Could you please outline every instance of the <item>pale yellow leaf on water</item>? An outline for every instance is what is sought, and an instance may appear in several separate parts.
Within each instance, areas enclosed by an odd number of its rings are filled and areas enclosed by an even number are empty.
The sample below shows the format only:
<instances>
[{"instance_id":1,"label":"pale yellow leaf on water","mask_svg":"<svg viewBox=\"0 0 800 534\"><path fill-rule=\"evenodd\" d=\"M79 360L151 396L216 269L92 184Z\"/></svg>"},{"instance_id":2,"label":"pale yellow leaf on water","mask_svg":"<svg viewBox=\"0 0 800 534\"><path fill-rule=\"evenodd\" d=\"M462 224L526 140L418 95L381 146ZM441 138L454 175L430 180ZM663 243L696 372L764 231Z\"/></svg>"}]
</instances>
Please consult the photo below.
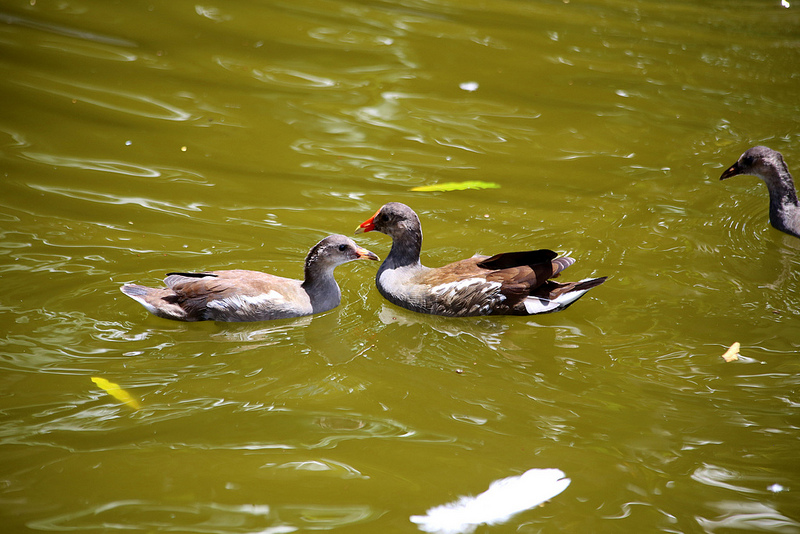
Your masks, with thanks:
<instances>
[{"instance_id":1,"label":"pale yellow leaf on water","mask_svg":"<svg viewBox=\"0 0 800 534\"><path fill-rule=\"evenodd\" d=\"M731 362L739 359L740 342L734 342L731 346L721 357L727 362Z\"/></svg>"},{"instance_id":2,"label":"pale yellow leaf on water","mask_svg":"<svg viewBox=\"0 0 800 534\"><path fill-rule=\"evenodd\" d=\"M140 409L140 403L126 391L118 385L100 377L92 377L91 380L99 387L116 399L124 403L135 410Z\"/></svg>"},{"instance_id":3,"label":"pale yellow leaf on water","mask_svg":"<svg viewBox=\"0 0 800 534\"><path fill-rule=\"evenodd\" d=\"M476 181L466 181L462 182L451 182L413 187L410 191L436 192L457 191L471 189L491 189L500 188L500 185L492 182Z\"/></svg>"}]
</instances>

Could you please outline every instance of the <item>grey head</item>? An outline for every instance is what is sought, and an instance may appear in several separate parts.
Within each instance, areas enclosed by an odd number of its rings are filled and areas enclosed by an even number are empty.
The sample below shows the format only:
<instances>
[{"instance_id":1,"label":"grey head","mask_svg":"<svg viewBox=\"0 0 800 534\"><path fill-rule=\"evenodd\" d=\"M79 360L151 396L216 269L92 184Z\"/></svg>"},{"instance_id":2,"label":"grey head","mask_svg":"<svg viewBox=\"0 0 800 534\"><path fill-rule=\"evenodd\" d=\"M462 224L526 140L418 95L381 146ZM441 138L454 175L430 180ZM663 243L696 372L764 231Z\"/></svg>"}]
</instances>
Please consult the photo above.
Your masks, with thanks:
<instances>
[{"instance_id":1,"label":"grey head","mask_svg":"<svg viewBox=\"0 0 800 534\"><path fill-rule=\"evenodd\" d=\"M386 234L393 238L398 238L408 235L408 233L417 234L421 241L421 223L416 213L407 205L397 202L391 202L382 206L372 217L360 225L356 233L372 231L377 231Z\"/></svg>"},{"instance_id":2,"label":"grey head","mask_svg":"<svg viewBox=\"0 0 800 534\"><path fill-rule=\"evenodd\" d=\"M800 209L793 179L781 154L774 150L764 146L755 146L744 152L736 162L722 173L720 181L738 175L752 175L761 178L766 184L770 198L769 215L771 224L777 229L789 234L800 237Z\"/></svg>"},{"instance_id":3,"label":"grey head","mask_svg":"<svg viewBox=\"0 0 800 534\"><path fill-rule=\"evenodd\" d=\"M768 187L785 185L787 177L793 189L794 185L781 153L764 146L755 146L744 152L736 162L722 173L720 181L738 175L751 175L759 177L766 183Z\"/></svg>"},{"instance_id":4,"label":"grey head","mask_svg":"<svg viewBox=\"0 0 800 534\"><path fill-rule=\"evenodd\" d=\"M378 260L378 256L371 252L358 246L352 239L342 235L331 235L319 242L309 251L305 263L305 274L302 287L308 295L312 305L313 313L317 313L329 310L339 305L341 296L339 287L334 278L333 271L337 266L353 260L361 259Z\"/></svg>"},{"instance_id":5,"label":"grey head","mask_svg":"<svg viewBox=\"0 0 800 534\"><path fill-rule=\"evenodd\" d=\"M407 205L396 202L391 202L382 206L372 217L365 221L356 229L356 233L375 231L383 233L391 237L393 241L391 250L380 270L395 268L419 263L422 240L421 223L416 213Z\"/></svg>"},{"instance_id":6,"label":"grey head","mask_svg":"<svg viewBox=\"0 0 800 534\"><path fill-rule=\"evenodd\" d=\"M378 260L378 256L370 251L360 247L350 238L346 236L337 234L326 237L311 248L305 260L305 267L307 279L309 274L313 274L321 272L329 272L339 265L355 260L361 259Z\"/></svg>"}]
</instances>

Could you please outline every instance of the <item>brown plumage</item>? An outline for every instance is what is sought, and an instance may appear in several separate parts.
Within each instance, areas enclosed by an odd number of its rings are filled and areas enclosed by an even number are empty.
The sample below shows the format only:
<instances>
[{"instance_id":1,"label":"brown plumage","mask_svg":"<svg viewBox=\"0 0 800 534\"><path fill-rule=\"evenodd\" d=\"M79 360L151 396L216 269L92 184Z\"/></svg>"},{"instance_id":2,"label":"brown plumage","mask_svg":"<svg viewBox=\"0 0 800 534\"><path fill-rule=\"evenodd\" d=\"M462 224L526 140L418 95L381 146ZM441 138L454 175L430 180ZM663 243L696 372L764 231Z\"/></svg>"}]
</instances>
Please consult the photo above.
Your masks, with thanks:
<instances>
[{"instance_id":1,"label":"brown plumage","mask_svg":"<svg viewBox=\"0 0 800 534\"><path fill-rule=\"evenodd\" d=\"M556 253L547 249L499 254L494 256L476 256L436 268L425 267L420 262L422 234L419 218L413 210L404 204L392 202L385 205L371 218L360 225L355 233L377 231L388 234L393 240L391 251L381 266L376 277L376 284L380 293L392 303L417 312L450 316L515 315L528 315L553 312L565 309L590 289L604 282L606 277L587 279L579 282L559 283L553 280L560 272L574 263L573 258L557 257Z\"/></svg>"},{"instance_id":2,"label":"brown plumage","mask_svg":"<svg viewBox=\"0 0 800 534\"><path fill-rule=\"evenodd\" d=\"M350 238L340 235L333 235L325 238L312 248L306 258L304 280L288 279L256 271L242 270L231 270L196 273L169 273L164 280L166 288L152 288L134 284L127 284L121 287L122 292L137 301L153 314L165 318L184 321L216 320L221 321L256 321L296 317L324 312L339 305L341 294L333 275L336 266L357 259L379 260L377 256L368 250L358 247Z\"/></svg>"}]
</instances>

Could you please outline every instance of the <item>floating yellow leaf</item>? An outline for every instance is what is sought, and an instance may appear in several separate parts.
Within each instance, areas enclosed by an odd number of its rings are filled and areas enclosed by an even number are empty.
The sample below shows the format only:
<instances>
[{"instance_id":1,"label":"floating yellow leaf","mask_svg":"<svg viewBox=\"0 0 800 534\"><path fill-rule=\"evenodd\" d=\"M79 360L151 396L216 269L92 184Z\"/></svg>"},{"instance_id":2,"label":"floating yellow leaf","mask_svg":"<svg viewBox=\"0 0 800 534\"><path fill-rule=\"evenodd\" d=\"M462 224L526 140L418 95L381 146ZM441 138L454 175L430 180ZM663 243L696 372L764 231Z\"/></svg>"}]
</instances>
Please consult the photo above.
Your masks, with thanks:
<instances>
[{"instance_id":1,"label":"floating yellow leaf","mask_svg":"<svg viewBox=\"0 0 800 534\"><path fill-rule=\"evenodd\" d=\"M474 181L466 181L462 182L452 182L442 183L424 186L418 186L411 189L411 191L435 192L444 191L454 191L472 189L489 189L500 188L500 185L492 182Z\"/></svg>"},{"instance_id":2,"label":"floating yellow leaf","mask_svg":"<svg viewBox=\"0 0 800 534\"><path fill-rule=\"evenodd\" d=\"M140 409L140 403L127 392L118 385L100 377L92 377L91 380L99 387L116 399L124 403L135 410Z\"/></svg>"},{"instance_id":3,"label":"floating yellow leaf","mask_svg":"<svg viewBox=\"0 0 800 534\"><path fill-rule=\"evenodd\" d=\"M739 359L740 342L734 342L731 346L721 357L727 362L731 362Z\"/></svg>"}]
</instances>

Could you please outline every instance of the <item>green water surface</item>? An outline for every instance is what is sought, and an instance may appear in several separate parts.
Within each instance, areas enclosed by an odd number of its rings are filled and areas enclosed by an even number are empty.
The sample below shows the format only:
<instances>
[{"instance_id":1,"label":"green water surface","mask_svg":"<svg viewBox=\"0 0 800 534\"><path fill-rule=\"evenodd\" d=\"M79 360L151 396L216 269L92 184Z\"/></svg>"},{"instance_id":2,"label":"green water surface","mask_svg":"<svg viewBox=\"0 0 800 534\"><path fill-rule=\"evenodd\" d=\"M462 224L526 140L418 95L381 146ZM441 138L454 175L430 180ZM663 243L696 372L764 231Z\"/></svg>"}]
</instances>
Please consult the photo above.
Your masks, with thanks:
<instances>
[{"instance_id":1,"label":"green water surface","mask_svg":"<svg viewBox=\"0 0 800 534\"><path fill-rule=\"evenodd\" d=\"M78 532L282 533L328 530L351 533L419 533L409 517L533 468L561 468L572 484L552 501L478 533L800 532L800 241L768 226L766 187L756 177L717 178L748 147L762 143L782 152L791 169L800 172L800 6L773 0L652 1L590 0L227 1L223 3L24 0L0 6L0 281L0 530ZM337 268L343 305L313 318L246 324L172 322L154 317L117 290L122 283L158 284L166 272L242 268L299 278L308 248L329 233L349 234L388 200L404 202L420 213L424 231L423 262L433 267L474 254L547 247L577 259L563 278L611 277L565 312L544 316L452 319L414 314L387 304L374 288L375 263L358 261ZM470 180L494 182L500 188L442 193L410 191L415 186ZM117 383L141 404L136 410L104 392L91 377ZM357 237L358 243L385 258L391 240L374 232ZM741 342L741 359L727 364L720 357L733 342Z\"/></svg>"}]
</instances>

